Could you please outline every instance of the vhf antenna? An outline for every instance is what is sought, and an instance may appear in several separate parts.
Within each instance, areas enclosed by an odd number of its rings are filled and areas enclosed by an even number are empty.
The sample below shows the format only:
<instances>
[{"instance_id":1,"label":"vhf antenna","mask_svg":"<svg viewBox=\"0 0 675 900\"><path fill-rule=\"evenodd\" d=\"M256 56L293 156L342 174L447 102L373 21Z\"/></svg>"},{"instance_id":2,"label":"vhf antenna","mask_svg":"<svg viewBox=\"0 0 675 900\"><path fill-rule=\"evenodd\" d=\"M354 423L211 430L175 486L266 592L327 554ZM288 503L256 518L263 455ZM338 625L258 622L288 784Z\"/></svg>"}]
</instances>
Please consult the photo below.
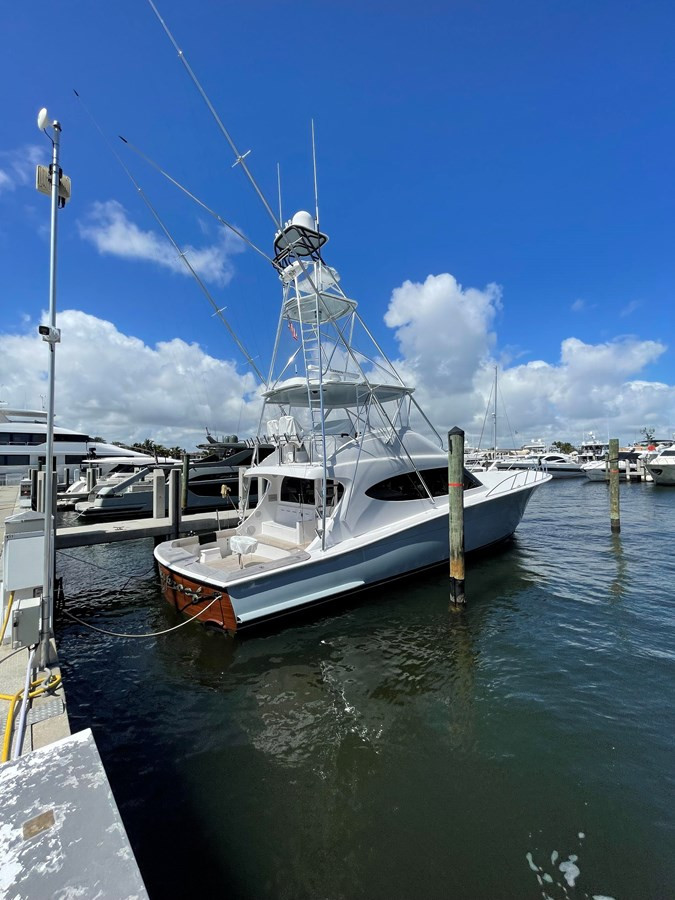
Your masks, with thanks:
<instances>
[{"instance_id":1,"label":"vhf antenna","mask_svg":"<svg viewBox=\"0 0 675 900\"><path fill-rule=\"evenodd\" d=\"M249 155L251 151L241 154L217 113L201 84L187 61L182 50L178 45L172 34L159 12L153 0L148 0L148 2L172 44L185 68L211 113L221 131L227 140L235 156L234 166L240 165L257 193L277 228L281 228L281 222L277 220L275 215L248 168L244 158Z\"/></svg>"},{"instance_id":2,"label":"vhf antenna","mask_svg":"<svg viewBox=\"0 0 675 900\"><path fill-rule=\"evenodd\" d=\"M316 153L315 138L314 121L312 118L311 123L312 144L313 166L314 184L315 206L315 214L316 230L319 231L319 216L318 195L317 176Z\"/></svg>"}]
</instances>

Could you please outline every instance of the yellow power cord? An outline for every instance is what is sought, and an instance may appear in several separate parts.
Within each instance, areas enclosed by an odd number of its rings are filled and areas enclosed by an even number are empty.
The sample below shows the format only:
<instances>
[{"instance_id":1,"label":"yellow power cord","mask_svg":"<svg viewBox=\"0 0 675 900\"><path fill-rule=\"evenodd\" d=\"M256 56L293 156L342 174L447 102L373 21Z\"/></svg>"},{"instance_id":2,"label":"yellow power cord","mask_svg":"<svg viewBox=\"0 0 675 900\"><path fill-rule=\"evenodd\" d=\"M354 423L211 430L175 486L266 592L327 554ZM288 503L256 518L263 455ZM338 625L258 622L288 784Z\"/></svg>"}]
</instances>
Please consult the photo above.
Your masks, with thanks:
<instances>
[{"instance_id":1,"label":"yellow power cord","mask_svg":"<svg viewBox=\"0 0 675 900\"><path fill-rule=\"evenodd\" d=\"M23 688L13 695L0 694L0 699L9 701L10 705L7 715L1 758L0 763L8 762L9 757L15 710L17 703L22 699ZM61 684L61 675L51 675L44 685L45 678L41 678L31 683L30 687L35 689L29 691L28 698L33 699L38 696L56 688Z\"/></svg>"},{"instance_id":2,"label":"yellow power cord","mask_svg":"<svg viewBox=\"0 0 675 900\"><path fill-rule=\"evenodd\" d=\"M10 592L8 604L0 635L0 646L3 641L11 610L13 603L15 591Z\"/></svg>"}]
</instances>

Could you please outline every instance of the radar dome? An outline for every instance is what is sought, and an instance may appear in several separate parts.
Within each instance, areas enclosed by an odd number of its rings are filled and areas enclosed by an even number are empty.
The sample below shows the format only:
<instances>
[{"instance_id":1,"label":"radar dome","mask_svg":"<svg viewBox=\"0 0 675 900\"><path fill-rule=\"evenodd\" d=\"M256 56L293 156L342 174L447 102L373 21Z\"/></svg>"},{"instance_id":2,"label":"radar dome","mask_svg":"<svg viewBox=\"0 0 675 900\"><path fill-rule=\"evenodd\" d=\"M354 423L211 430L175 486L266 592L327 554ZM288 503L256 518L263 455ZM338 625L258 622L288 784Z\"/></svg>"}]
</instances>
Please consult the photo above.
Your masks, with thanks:
<instances>
[{"instance_id":1,"label":"radar dome","mask_svg":"<svg viewBox=\"0 0 675 900\"><path fill-rule=\"evenodd\" d=\"M314 218L309 212L300 210L292 217L292 224L315 231L316 231L316 226Z\"/></svg>"}]
</instances>

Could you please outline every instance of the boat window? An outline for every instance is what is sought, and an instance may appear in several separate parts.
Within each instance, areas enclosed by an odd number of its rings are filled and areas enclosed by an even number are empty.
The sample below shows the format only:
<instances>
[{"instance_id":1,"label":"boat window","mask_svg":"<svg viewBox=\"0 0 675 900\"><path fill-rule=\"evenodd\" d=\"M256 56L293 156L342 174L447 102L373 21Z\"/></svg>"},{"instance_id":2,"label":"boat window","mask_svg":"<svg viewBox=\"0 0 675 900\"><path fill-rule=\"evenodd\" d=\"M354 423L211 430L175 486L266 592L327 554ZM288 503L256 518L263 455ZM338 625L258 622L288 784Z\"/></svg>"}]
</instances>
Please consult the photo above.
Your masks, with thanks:
<instances>
[{"instance_id":1,"label":"boat window","mask_svg":"<svg viewBox=\"0 0 675 900\"><path fill-rule=\"evenodd\" d=\"M280 493L280 501L301 504L314 504L315 500L314 487L314 481L312 480L290 477L285 477L282 481Z\"/></svg>"},{"instance_id":2,"label":"boat window","mask_svg":"<svg viewBox=\"0 0 675 900\"><path fill-rule=\"evenodd\" d=\"M384 480L366 490L366 495L374 499L381 500L398 501L423 499L428 496L417 473L411 472ZM434 469L426 470L419 472L433 497L448 495L448 468L444 466ZM464 469L464 491L480 485L480 481L468 470Z\"/></svg>"},{"instance_id":3,"label":"boat window","mask_svg":"<svg viewBox=\"0 0 675 900\"><path fill-rule=\"evenodd\" d=\"M65 455L65 464L79 464L82 460L82 454L77 455Z\"/></svg>"},{"instance_id":4,"label":"boat window","mask_svg":"<svg viewBox=\"0 0 675 900\"><path fill-rule=\"evenodd\" d=\"M9 466L30 465L30 459L29 455L0 455L0 465L5 466Z\"/></svg>"},{"instance_id":5,"label":"boat window","mask_svg":"<svg viewBox=\"0 0 675 900\"><path fill-rule=\"evenodd\" d=\"M0 432L0 444L11 445L39 445L45 443L45 434L22 433Z\"/></svg>"}]
</instances>

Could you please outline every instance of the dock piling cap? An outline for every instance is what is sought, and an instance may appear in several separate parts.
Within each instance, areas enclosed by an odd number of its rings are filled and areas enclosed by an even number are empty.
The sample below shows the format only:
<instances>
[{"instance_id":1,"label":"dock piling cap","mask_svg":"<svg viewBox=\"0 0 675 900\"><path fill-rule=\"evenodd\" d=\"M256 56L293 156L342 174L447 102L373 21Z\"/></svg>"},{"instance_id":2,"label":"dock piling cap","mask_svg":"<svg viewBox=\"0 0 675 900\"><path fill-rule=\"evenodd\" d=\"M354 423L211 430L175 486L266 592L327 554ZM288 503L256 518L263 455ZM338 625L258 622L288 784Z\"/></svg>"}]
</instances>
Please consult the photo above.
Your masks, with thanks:
<instances>
[{"instance_id":1,"label":"dock piling cap","mask_svg":"<svg viewBox=\"0 0 675 900\"><path fill-rule=\"evenodd\" d=\"M454 426L448 433L450 435L460 435L464 436L464 431L460 428L458 426Z\"/></svg>"}]
</instances>

